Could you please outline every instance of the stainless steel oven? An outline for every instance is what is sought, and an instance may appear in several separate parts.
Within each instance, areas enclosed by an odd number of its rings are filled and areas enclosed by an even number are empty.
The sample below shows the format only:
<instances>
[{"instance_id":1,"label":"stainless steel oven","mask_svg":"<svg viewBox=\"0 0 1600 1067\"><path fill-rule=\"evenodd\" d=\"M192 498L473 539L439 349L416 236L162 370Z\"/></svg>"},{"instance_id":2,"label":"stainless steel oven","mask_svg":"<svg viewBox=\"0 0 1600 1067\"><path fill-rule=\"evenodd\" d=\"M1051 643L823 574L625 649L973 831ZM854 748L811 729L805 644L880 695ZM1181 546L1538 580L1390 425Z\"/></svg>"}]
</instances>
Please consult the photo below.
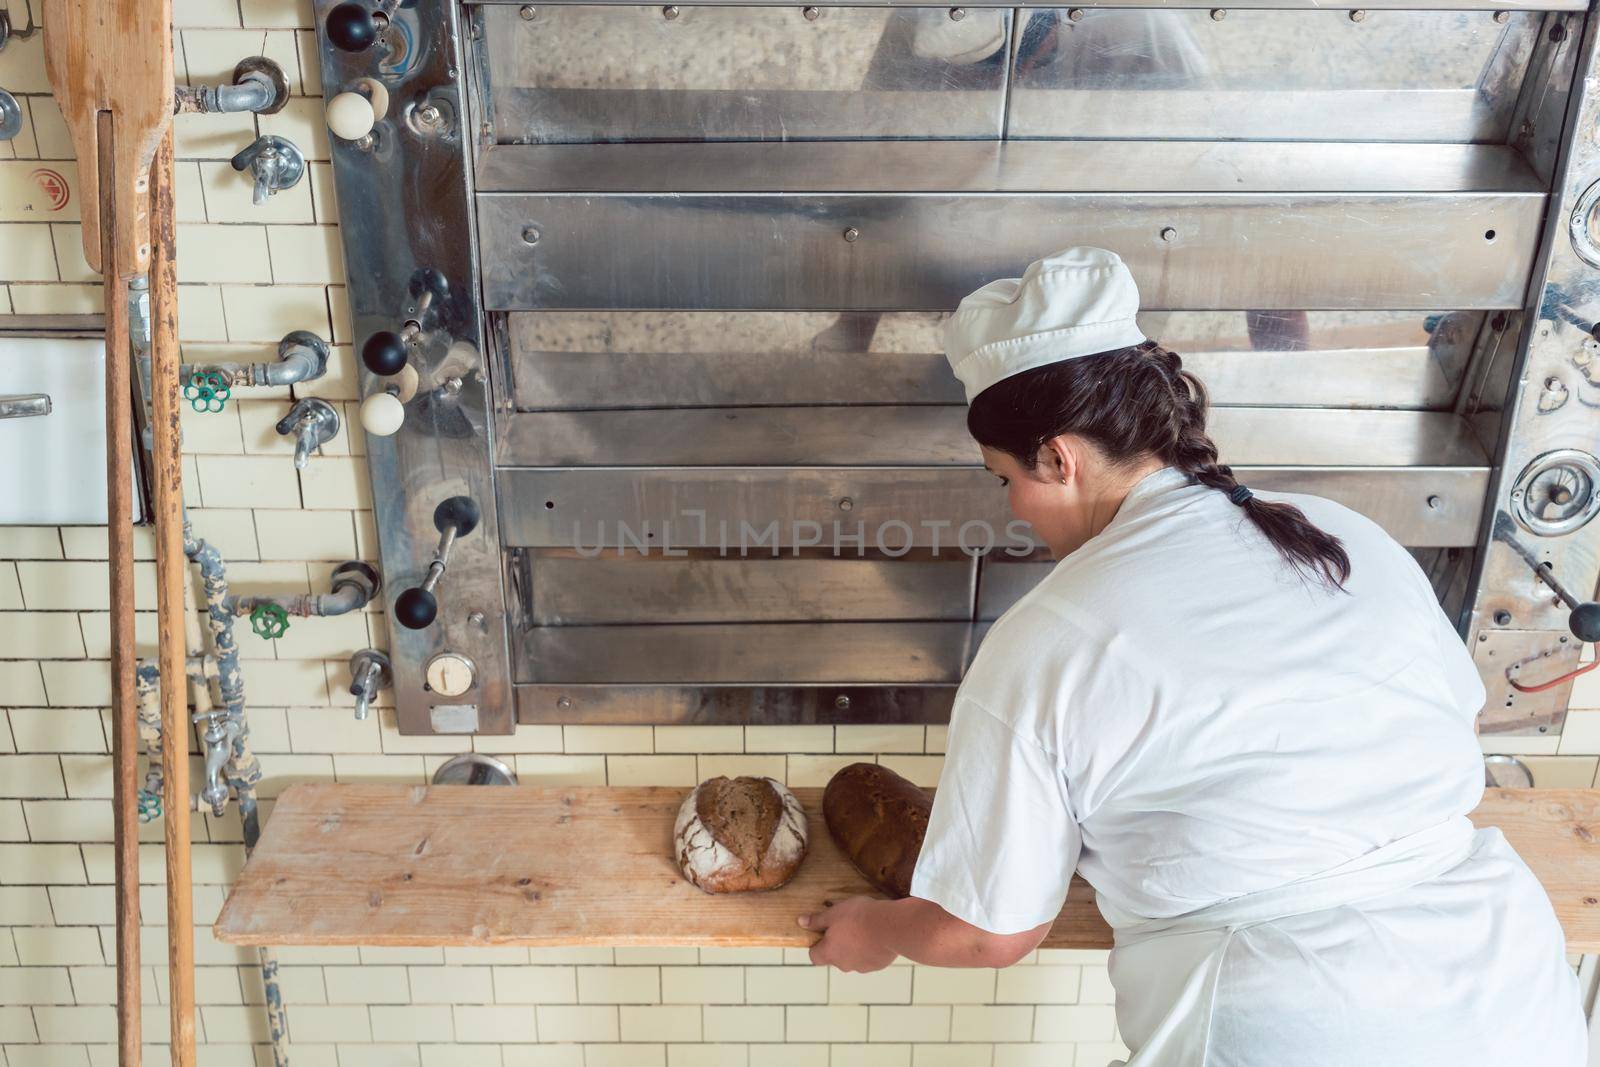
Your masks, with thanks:
<instances>
[{"instance_id":1,"label":"stainless steel oven","mask_svg":"<svg viewBox=\"0 0 1600 1067\"><path fill-rule=\"evenodd\" d=\"M1211 387L1222 455L1251 485L1321 493L1364 511L1416 553L1481 664L1491 692L1484 732L1558 734L1571 685L1531 693L1527 680L1570 670L1580 647L1546 574L1588 599L1597 577L1600 246L1593 24L1576 4L1332 9L1286 0L1273 8L700 4L316 1L324 85L335 110L374 113L332 139L353 325L375 429L399 428L369 442L402 731L507 733L516 722L938 722L986 627L1051 566L1040 544L1010 519L965 430L963 397L940 352L942 318L967 291L1073 242L1116 249L1141 282L1145 331L1175 347Z\"/></svg>"}]
</instances>

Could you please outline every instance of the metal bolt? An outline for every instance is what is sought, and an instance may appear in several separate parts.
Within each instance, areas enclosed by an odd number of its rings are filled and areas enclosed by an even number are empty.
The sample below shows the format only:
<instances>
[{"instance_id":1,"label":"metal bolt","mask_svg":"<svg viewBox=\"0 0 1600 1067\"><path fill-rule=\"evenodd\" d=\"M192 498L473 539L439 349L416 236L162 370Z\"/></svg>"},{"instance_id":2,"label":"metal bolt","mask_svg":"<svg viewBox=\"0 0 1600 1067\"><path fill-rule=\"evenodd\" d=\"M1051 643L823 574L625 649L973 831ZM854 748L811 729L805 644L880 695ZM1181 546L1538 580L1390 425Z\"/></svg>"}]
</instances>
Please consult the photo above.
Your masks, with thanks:
<instances>
[{"instance_id":1,"label":"metal bolt","mask_svg":"<svg viewBox=\"0 0 1600 1067\"><path fill-rule=\"evenodd\" d=\"M1069 21L1076 23L1081 21L1085 15L1084 9L1078 8L1069 9L1068 16Z\"/></svg>"},{"instance_id":2,"label":"metal bolt","mask_svg":"<svg viewBox=\"0 0 1600 1067\"><path fill-rule=\"evenodd\" d=\"M950 8L949 15L950 19L954 21L959 21L965 18L967 13L965 9L960 7Z\"/></svg>"},{"instance_id":3,"label":"metal bolt","mask_svg":"<svg viewBox=\"0 0 1600 1067\"><path fill-rule=\"evenodd\" d=\"M478 626L483 626L486 616L482 611L473 611L468 616L467 620L471 625Z\"/></svg>"},{"instance_id":4,"label":"metal bolt","mask_svg":"<svg viewBox=\"0 0 1600 1067\"><path fill-rule=\"evenodd\" d=\"M520 17L525 21L531 21L535 19L537 14L537 8L531 5L525 5L520 8Z\"/></svg>"},{"instance_id":5,"label":"metal bolt","mask_svg":"<svg viewBox=\"0 0 1600 1067\"><path fill-rule=\"evenodd\" d=\"M1565 25L1558 24L1551 27L1549 34L1549 40L1554 43L1558 43L1564 40L1566 35Z\"/></svg>"},{"instance_id":6,"label":"metal bolt","mask_svg":"<svg viewBox=\"0 0 1600 1067\"><path fill-rule=\"evenodd\" d=\"M674 20L678 18L680 14L680 10L678 6L674 5L667 5L662 10L662 15L667 20Z\"/></svg>"},{"instance_id":7,"label":"metal bolt","mask_svg":"<svg viewBox=\"0 0 1600 1067\"><path fill-rule=\"evenodd\" d=\"M1178 234L1176 229L1172 227L1165 227L1160 231L1160 236L1163 241L1169 242L1173 241L1177 238Z\"/></svg>"},{"instance_id":8,"label":"metal bolt","mask_svg":"<svg viewBox=\"0 0 1600 1067\"><path fill-rule=\"evenodd\" d=\"M853 500L848 497L839 499L837 507L843 511L849 511L853 509Z\"/></svg>"},{"instance_id":9,"label":"metal bolt","mask_svg":"<svg viewBox=\"0 0 1600 1067\"><path fill-rule=\"evenodd\" d=\"M844 694L840 694L835 697L834 705L836 709L845 710L851 706L851 701L848 695Z\"/></svg>"},{"instance_id":10,"label":"metal bolt","mask_svg":"<svg viewBox=\"0 0 1600 1067\"><path fill-rule=\"evenodd\" d=\"M1443 505L1444 501L1439 495L1431 495L1426 499L1427 507L1432 510L1439 510Z\"/></svg>"},{"instance_id":11,"label":"metal bolt","mask_svg":"<svg viewBox=\"0 0 1600 1067\"><path fill-rule=\"evenodd\" d=\"M425 105L418 110L418 118L423 124L432 126L438 124L442 116L439 108L435 105L430 103Z\"/></svg>"},{"instance_id":12,"label":"metal bolt","mask_svg":"<svg viewBox=\"0 0 1600 1067\"><path fill-rule=\"evenodd\" d=\"M802 9L802 13L805 19L809 21L815 21L820 18L821 12L819 8L814 6L807 6Z\"/></svg>"},{"instance_id":13,"label":"metal bolt","mask_svg":"<svg viewBox=\"0 0 1600 1067\"><path fill-rule=\"evenodd\" d=\"M1365 21L1367 17L1367 12L1361 8L1350 11L1349 16L1350 21L1357 23Z\"/></svg>"},{"instance_id":14,"label":"metal bolt","mask_svg":"<svg viewBox=\"0 0 1600 1067\"><path fill-rule=\"evenodd\" d=\"M521 235L523 241L529 245L536 245L541 237L541 232L535 225L528 225L523 228Z\"/></svg>"},{"instance_id":15,"label":"metal bolt","mask_svg":"<svg viewBox=\"0 0 1600 1067\"><path fill-rule=\"evenodd\" d=\"M1509 21L1510 15L1509 11L1502 10L1494 12L1493 19L1497 24L1504 24Z\"/></svg>"},{"instance_id":16,"label":"metal bolt","mask_svg":"<svg viewBox=\"0 0 1600 1067\"><path fill-rule=\"evenodd\" d=\"M1226 18L1227 14L1226 9L1218 8L1210 10L1210 18L1216 22L1221 22Z\"/></svg>"},{"instance_id":17,"label":"metal bolt","mask_svg":"<svg viewBox=\"0 0 1600 1067\"><path fill-rule=\"evenodd\" d=\"M557 701L558 708L563 709L570 709L572 705L570 698L562 695Z\"/></svg>"},{"instance_id":18,"label":"metal bolt","mask_svg":"<svg viewBox=\"0 0 1600 1067\"><path fill-rule=\"evenodd\" d=\"M486 140L492 140L494 135L493 125L488 122L483 122L480 127L480 134Z\"/></svg>"},{"instance_id":19,"label":"metal bolt","mask_svg":"<svg viewBox=\"0 0 1600 1067\"><path fill-rule=\"evenodd\" d=\"M848 227L843 234L844 240L848 242L854 242L859 238L860 234L859 230L854 227Z\"/></svg>"},{"instance_id":20,"label":"metal bolt","mask_svg":"<svg viewBox=\"0 0 1600 1067\"><path fill-rule=\"evenodd\" d=\"M1487 642L1490 636L1486 633L1480 633L1478 640L1481 642Z\"/></svg>"},{"instance_id":21,"label":"metal bolt","mask_svg":"<svg viewBox=\"0 0 1600 1067\"><path fill-rule=\"evenodd\" d=\"M1493 618L1496 625L1503 626L1509 625L1512 620L1512 616L1510 612L1502 609L1495 612Z\"/></svg>"},{"instance_id":22,"label":"metal bolt","mask_svg":"<svg viewBox=\"0 0 1600 1067\"><path fill-rule=\"evenodd\" d=\"M462 378L453 376L446 379L443 383L444 390L448 393L452 395L459 393L463 385Z\"/></svg>"}]
</instances>

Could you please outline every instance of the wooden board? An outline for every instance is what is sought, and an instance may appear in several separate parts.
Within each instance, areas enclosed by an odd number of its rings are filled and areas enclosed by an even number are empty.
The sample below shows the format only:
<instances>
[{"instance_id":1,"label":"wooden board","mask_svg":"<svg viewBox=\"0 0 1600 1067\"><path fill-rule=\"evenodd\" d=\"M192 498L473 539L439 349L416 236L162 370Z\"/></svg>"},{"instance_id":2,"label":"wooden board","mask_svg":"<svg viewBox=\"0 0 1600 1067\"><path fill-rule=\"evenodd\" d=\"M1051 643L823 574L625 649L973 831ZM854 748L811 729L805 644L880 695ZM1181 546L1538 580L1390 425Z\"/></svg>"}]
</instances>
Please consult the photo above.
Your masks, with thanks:
<instances>
[{"instance_id":1,"label":"wooden board","mask_svg":"<svg viewBox=\"0 0 1600 1067\"><path fill-rule=\"evenodd\" d=\"M218 940L239 944L734 946L809 946L815 937L796 926L796 916L869 889L832 844L820 816L820 789L795 789L810 817L811 852L791 883L773 892L710 896L683 881L671 856L672 825L685 788L420 786L332 783L295 785L283 795L213 928ZM1490 790L1473 820L1499 826L1545 885L1564 924L1571 951L1600 952L1600 790ZM1077 879L1044 947L1109 948L1112 940L1088 886Z\"/></svg>"}]
</instances>

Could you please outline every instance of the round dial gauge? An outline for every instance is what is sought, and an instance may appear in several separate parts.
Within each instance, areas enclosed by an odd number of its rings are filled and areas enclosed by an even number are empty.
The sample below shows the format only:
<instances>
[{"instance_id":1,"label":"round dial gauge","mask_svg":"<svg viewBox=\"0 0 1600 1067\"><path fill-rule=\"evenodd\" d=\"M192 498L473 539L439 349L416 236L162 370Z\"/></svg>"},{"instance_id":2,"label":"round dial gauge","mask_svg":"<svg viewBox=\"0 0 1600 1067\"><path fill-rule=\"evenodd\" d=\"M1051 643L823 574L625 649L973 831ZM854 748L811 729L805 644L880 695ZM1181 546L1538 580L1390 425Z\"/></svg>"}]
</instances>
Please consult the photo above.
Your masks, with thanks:
<instances>
[{"instance_id":1,"label":"round dial gauge","mask_svg":"<svg viewBox=\"0 0 1600 1067\"><path fill-rule=\"evenodd\" d=\"M438 655L428 662L425 673L426 681L430 690L442 696L455 697L468 692L475 684L475 669L470 659L460 654L446 652Z\"/></svg>"},{"instance_id":2,"label":"round dial gauge","mask_svg":"<svg viewBox=\"0 0 1600 1067\"><path fill-rule=\"evenodd\" d=\"M1588 523L1600 510L1600 461L1588 453L1577 450L1559 450L1539 456L1519 475L1511 493L1512 510L1519 524L1533 533L1543 536L1557 536L1571 533Z\"/></svg>"}]
</instances>

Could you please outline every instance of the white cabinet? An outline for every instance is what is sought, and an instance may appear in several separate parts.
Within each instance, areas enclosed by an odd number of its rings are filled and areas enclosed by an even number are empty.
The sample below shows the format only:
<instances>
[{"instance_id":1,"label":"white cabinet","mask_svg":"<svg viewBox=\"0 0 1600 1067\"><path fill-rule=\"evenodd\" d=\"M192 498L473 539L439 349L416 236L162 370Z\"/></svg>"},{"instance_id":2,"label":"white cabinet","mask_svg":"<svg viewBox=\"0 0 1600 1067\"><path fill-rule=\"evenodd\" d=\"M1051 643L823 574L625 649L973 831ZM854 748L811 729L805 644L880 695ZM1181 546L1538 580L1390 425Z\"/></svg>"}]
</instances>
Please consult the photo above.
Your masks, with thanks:
<instances>
[{"instance_id":1,"label":"white cabinet","mask_svg":"<svg viewBox=\"0 0 1600 1067\"><path fill-rule=\"evenodd\" d=\"M0 398L40 393L49 396L49 414L0 419L0 525L106 524L106 459L104 343L101 339L0 337ZM138 519L139 494L135 483L133 518Z\"/></svg>"}]
</instances>

